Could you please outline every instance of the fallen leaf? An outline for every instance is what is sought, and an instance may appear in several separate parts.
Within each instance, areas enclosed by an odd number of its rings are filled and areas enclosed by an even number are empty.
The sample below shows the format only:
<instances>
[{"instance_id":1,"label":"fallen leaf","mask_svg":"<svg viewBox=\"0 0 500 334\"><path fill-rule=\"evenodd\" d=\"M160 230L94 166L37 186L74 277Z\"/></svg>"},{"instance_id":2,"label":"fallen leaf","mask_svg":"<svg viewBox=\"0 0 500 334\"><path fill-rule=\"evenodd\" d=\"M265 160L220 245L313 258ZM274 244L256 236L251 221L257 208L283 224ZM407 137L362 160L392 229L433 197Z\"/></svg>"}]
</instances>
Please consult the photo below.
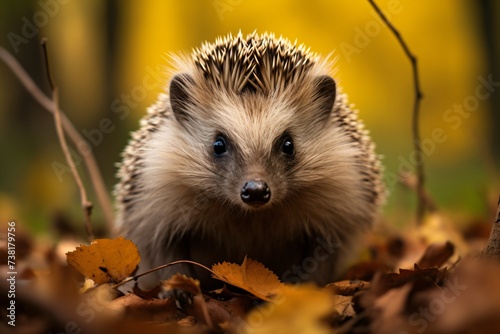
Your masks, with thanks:
<instances>
[{"instance_id":1,"label":"fallen leaf","mask_svg":"<svg viewBox=\"0 0 500 334\"><path fill-rule=\"evenodd\" d=\"M429 245L423 255L417 263L418 267L423 268L440 267L453 255L455 247L451 242L447 241L442 243L434 243Z\"/></svg>"},{"instance_id":2,"label":"fallen leaf","mask_svg":"<svg viewBox=\"0 0 500 334\"><path fill-rule=\"evenodd\" d=\"M442 244L448 242L454 245L454 251L447 261L449 263L454 263L461 257L469 253L470 248L463 236L451 219L440 212L438 211L427 214L421 224L417 226L413 226L405 229L403 233L406 245L404 254L394 266L394 268L410 268L422 258L427 250L429 245L436 244Z\"/></svg>"},{"instance_id":3,"label":"fallen leaf","mask_svg":"<svg viewBox=\"0 0 500 334\"><path fill-rule=\"evenodd\" d=\"M344 278L352 281L357 280L368 281L372 279L376 272L380 271L384 272L388 271L387 266L379 260L371 260L369 261L362 262L351 266L348 270Z\"/></svg>"},{"instance_id":4,"label":"fallen leaf","mask_svg":"<svg viewBox=\"0 0 500 334\"><path fill-rule=\"evenodd\" d=\"M359 295L359 300L358 302L361 307L366 309L371 307L379 297L385 294L390 290L410 284L417 287L417 289L424 289L430 286L438 286L447 272L446 268L441 269L433 268L420 269L416 264L414 270L400 269L398 273L388 273L386 274L378 273L370 283L369 288Z\"/></svg>"},{"instance_id":5,"label":"fallen leaf","mask_svg":"<svg viewBox=\"0 0 500 334\"><path fill-rule=\"evenodd\" d=\"M371 314L372 320L371 327L374 333L393 333L398 332L402 329L409 327L408 323L408 319L404 317L405 304L408 298L409 293L412 288L412 284L407 284L400 287L392 289L375 300Z\"/></svg>"},{"instance_id":6,"label":"fallen leaf","mask_svg":"<svg viewBox=\"0 0 500 334\"><path fill-rule=\"evenodd\" d=\"M436 317L436 321L430 324L434 333L500 333L500 288L498 283L500 279L500 267L497 260L479 260L472 257L464 259L461 264L453 274L449 276L441 290L435 290L433 295L428 295L429 304L424 306L431 316ZM436 312L438 303L440 310Z\"/></svg>"},{"instance_id":7,"label":"fallen leaf","mask_svg":"<svg viewBox=\"0 0 500 334\"><path fill-rule=\"evenodd\" d=\"M134 271L140 261L140 257L136 245L131 241L120 237L116 239L96 239L89 246L83 245L77 247L75 251L66 253L68 263L84 276L91 279L97 284L107 283L111 281L116 283L128 276Z\"/></svg>"},{"instance_id":8,"label":"fallen leaf","mask_svg":"<svg viewBox=\"0 0 500 334\"><path fill-rule=\"evenodd\" d=\"M437 283L440 279L441 275L441 271L436 268L426 268L422 269L415 265L414 270L404 269L399 269L399 273L389 273L382 276L382 281L386 286L388 288L395 287L399 287L405 284L423 279L429 280ZM441 270L444 272L447 270L445 268Z\"/></svg>"},{"instance_id":9,"label":"fallen leaf","mask_svg":"<svg viewBox=\"0 0 500 334\"><path fill-rule=\"evenodd\" d=\"M241 265L225 262L213 265L212 269L215 274L214 278L240 288L251 293L262 300L269 301L282 289L283 285L275 274L259 262L246 257Z\"/></svg>"},{"instance_id":10,"label":"fallen leaf","mask_svg":"<svg viewBox=\"0 0 500 334\"><path fill-rule=\"evenodd\" d=\"M304 334L331 333L331 329L328 325L328 322L324 321L325 317L332 313L332 310L336 307L335 296L327 290L318 288L313 285L302 285L298 286L287 286L282 288L279 296L275 301L264 304L252 310L245 319L244 323L237 328L244 333L251 333L260 334L267 333L271 334L282 333L287 333L292 334L297 333Z\"/></svg>"},{"instance_id":11,"label":"fallen leaf","mask_svg":"<svg viewBox=\"0 0 500 334\"><path fill-rule=\"evenodd\" d=\"M133 293L143 299L148 300L152 299L156 299L158 298L161 291L162 291L161 286L157 285L153 288L149 290L143 290L140 288L138 283L136 281L136 283L133 288Z\"/></svg>"},{"instance_id":12,"label":"fallen leaf","mask_svg":"<svg viewBox=\"0 0 500 334\"><path fill-rule=\"evenodd\" d=\"M163 288L167 290L181 290L186 291L194 295L201 295L200 283L199 280L194 279L182 274L175 274L170 278L162 282Z\"/></svg>"},{"instance_id":13,"label":"fallen leaf","mask_svg":"<svg viewBox=\"0 0 500 334\"><path fill-rule=\"evenodd\" d=\"M346 296L351 296L358 292L363 290L367 290L370 286L370 282L359 280L342 280L344 281L335 282L327 285L326 287L332 289L335 294Z\"/></svg>"},{"instance_id":14,"label":"fallen leaf","mask_svg":"<svg viewBox=\"0 0 500 334\"><path fill-rule=\"evenodd\" d=\"M195 310L195 314L199 317L197 318L201 320L211 328L213 328L213 323L209 314L208 307L204 297L201 292L200 283L198 280L188 277L182 274L175 274L169 279L162 282L162 287L167 290L181 290L186 291L190 293L194 296L193 301L191 308Z\"/></svg>"},{"instance_id":15,"label":"fallen leaf","mask_svg":"<svg viewBox=\"0 0 500 334\"><path fill-rule=\"evenodd\" d=\"M210 317L214 323L219 325L225 322L229 322L235 319L242 319L253 306L255 301L255 298L247 296L234 297L234 298L225 301L209 298L206 302L207 306ZM197 314L198 313L193 313L193 315L196 315L199 320L202 316Z\"/></svg>"},{"instance_id":16,"label":"fallen leaf","mask_svg":"<svg viewBox=\"0 0 500 334\"><path fill-rule=\"evenodd\" d=\"M356 311L354 310L352 296L347 296L337 295L336 298L336 303L335 309L338 313L340 317L340 319L350 318L355 316L356 315Z\"/></svg>"},{"instance_id":17,"label":"fallen leaf","mask_svg":"<svg viewBox=\"0 0 500 334\"><path fill-rule=\"evenodd\" d=\"M121 312L122 316L126 316L129 319L139 319L143 321L159 321L164 322L176 320L183 314L176 308L174 300L170 298L166 299L157 299L145 300L134 294L128 294L116 299L109 303L108 307L118 312Z\"/></svg>"}]
</instances>

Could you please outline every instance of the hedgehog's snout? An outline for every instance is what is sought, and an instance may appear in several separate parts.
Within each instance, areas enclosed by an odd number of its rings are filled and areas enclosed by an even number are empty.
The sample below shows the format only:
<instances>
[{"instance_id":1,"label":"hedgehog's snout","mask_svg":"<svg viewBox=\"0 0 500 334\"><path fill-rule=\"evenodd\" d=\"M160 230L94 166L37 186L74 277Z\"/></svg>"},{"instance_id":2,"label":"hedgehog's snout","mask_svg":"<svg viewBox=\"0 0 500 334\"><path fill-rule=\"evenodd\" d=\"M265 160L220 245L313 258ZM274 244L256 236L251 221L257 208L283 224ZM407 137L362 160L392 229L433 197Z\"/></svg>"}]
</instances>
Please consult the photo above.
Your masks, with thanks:
<instances>
[{"instance_id":1,"label":"hedgehog's snout","mask_svg":"<svg viewBox=\"0 0 500 334\"><path fill-rule=\"evenodd\" d=\"M271 195L271 190L267 183L263 180L259 179L254 179L247 181L244 185L241 190L240 196L243 202L249 205L256 207L265 204L270 201Z\"/></svg>"}]
</instances>

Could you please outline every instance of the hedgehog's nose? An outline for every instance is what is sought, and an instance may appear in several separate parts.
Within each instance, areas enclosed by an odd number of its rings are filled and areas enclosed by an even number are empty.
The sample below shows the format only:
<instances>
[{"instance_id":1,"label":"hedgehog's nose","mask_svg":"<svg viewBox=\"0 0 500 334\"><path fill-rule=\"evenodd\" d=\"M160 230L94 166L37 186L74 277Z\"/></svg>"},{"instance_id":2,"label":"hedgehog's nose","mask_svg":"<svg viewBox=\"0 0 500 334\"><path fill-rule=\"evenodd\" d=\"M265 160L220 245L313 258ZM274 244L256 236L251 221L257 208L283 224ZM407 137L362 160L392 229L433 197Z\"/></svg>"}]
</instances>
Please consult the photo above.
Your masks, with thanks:
<instances>
[{"instance_id":1,"label":"hedgehog's nose","mask_svg":"<svg viewBox=\"0 0 500 334\"><path fill-rule=\"evenodd\" d=\"M270 200L271 196L271 192L266 182L262 180L257 179L255 180L251 180L245 183L241 191L241 198L245 203L252 204L265 204Z\"/></svg>"}]
</instances>

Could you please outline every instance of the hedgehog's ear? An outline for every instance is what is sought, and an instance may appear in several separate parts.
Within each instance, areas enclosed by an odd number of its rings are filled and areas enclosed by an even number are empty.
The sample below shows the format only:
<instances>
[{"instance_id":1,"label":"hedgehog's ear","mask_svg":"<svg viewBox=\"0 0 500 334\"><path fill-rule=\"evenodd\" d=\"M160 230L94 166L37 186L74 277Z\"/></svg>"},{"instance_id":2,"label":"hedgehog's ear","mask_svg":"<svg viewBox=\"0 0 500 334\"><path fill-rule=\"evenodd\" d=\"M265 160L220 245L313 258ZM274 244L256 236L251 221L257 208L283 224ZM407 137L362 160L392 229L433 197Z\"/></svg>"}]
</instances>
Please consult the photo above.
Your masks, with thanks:
<instances>
[{"instance_id":1,"label":"hedgehog's ear","mask_svg":"<svg viewBox=\"0 0 500 334\"><path fill-rule=\"evenodd\" d=\"M182 123L191 117L188 113L188 105L191 104L191 97L189 93L189 88L194 82L193 78L189 74L184 73L175 75L171 80L169 91L170 104L174 115L179 122Z\"/></svg>"},{"instance_id":2,"label":"hedgehog's ear","mask_svg":"<svg viewBox=\"0 0 500 334\"><path fill-rule=\"evenodd\" d=\"M331 114L336 97L336 84L333 78L327 75L322 75L317 77L314 81L315 93L315 100L318 101L319 108L317 116L321 118L321 120L326 120L329 116Z\"/></svg>"}]
</instances>

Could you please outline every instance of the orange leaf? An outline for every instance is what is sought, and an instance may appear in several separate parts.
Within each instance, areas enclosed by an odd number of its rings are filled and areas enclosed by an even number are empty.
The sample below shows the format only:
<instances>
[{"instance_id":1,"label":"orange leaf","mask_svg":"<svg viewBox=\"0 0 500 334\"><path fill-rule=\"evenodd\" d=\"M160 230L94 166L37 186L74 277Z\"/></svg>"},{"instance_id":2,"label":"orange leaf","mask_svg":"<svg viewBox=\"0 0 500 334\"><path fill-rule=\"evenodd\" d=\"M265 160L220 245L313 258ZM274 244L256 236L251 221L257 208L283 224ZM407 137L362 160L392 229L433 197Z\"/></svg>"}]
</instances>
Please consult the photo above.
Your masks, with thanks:
<instances>
[{"instance_id":1,"label":"orange leaf","mask_svg":"<svg viewBox=\"0 0 500 334\"><path fill-rule=\"evenodd\" d=\"M72 266L86 277L91 279L97 284L106 283L111 281L118 282L131 274L135 269L140 261L140 257L136 245L131 241L120 237L116 239L96 239L89 246L83 245L77 247L75 251L66 253L68 264Z\"/></svg>"},{"instance_id":2,"label":"orange leaf","mask_svg":"<svg viewBox=\"0 0 500 334\"><path fill-rule=\"evenodd\" d=\"M225 262L213 265L211 269L215 272L214 278L220 280L249 292L261 299L269 301L282 289L283 285L275 274L259 262L246 257L241 265Z\"/></svg>"},{"instance_id":3,"label":"orange leaf","mask_svg":"<svg viewBox=\"0 0 500 334\"><path fill-rule=\"evenodd\" d=\"M201 295L200 283L199 280L194 279L182 274L175 274L170 278L162 282L162 286L167 290L172 290L176 289L190 292L193 295Z\"/></svg>"}]
</instances>

